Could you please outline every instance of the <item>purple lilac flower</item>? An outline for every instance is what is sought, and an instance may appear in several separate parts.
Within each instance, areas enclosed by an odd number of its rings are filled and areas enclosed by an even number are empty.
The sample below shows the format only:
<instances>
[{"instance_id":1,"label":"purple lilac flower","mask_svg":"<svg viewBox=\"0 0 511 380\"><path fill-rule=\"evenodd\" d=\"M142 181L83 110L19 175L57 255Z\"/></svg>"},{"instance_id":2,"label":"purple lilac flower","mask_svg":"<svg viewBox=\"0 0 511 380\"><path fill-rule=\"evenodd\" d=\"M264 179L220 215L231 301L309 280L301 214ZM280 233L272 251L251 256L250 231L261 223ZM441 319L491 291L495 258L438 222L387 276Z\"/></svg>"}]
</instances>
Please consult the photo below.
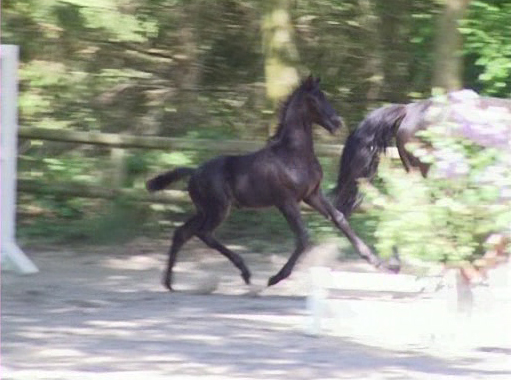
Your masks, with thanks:
<instances>
[{"instance_id":1,"label":"purple lilac flower","mask_svg":"<svg viewBox=\"0 0 511 380\"><path fill-rule=\"evenodd\" d=\"M464 90L455 91L448 94L448 98L453 101L465 101L470 100L479 99L479 95L474 91L469 89L462 89Z\"/></svg>"},{"instance_id":2,"label":"purple lilac flower","mask_svg":"<svg viewBox=\"0 0 511 380\"><path fill-rule=\"evenodd\" d=\"M507 109L500 107L489 107L485 109L478 107L478 103L469 102L469 104L461 103L451 105L451 118L459 124L454 132L484 147L491 147L503 149L507 149L511 147L511 115Z\"/></svg>"},{"instance_id":3,"label":"purple lilac flower","mask_svg":"<svg viewBox=\"0 0 511 380\"><path fill-rule=\"evenodd\" d=\"M444 178L451 179L466 175L469 171L469 166L465 159L464 155L449 148L444 148L434 152L435 162L435 175L439 178Z\"/></svg>"}]
</instances>

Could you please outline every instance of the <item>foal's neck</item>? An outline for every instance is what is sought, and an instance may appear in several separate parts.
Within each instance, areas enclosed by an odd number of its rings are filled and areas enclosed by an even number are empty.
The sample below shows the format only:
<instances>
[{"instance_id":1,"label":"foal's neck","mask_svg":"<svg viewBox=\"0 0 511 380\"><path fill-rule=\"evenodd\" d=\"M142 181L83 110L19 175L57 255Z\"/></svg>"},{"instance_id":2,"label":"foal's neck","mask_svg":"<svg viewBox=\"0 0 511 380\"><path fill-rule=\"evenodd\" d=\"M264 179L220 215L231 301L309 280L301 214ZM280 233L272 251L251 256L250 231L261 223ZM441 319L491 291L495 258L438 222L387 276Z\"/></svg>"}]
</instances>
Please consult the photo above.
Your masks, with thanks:
<instances>
[{"instance_id":1,"label":"foal's neck","mask_svg":"<svg viewBox=\"0 0 511 380\"><path fill-rule=\"evenodd\" d=\"M281 144L287 147L299 150L305 153L308 151L313 151L312 122L309 115L305 111L300 108L298 111L289 110L283 121L284 125L280 140Z\"/></svg>"}]
</instances>

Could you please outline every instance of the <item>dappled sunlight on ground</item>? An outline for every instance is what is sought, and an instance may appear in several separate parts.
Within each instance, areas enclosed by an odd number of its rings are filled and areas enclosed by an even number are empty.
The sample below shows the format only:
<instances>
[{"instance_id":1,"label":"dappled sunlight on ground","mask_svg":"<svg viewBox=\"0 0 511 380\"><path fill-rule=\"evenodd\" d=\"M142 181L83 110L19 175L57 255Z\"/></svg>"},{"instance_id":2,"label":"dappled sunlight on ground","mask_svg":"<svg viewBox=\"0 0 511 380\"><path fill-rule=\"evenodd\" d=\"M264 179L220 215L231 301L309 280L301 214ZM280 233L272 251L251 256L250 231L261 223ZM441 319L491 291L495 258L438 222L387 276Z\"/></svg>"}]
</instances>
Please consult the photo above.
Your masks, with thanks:
<instances>
[{"instance_id":1,"label":"dappled sunlight on ground","mask_svg":"<svg viewBox=\"0 0 511 380\"><path fill-rule=\"evenodd\" d=\"M507 352L484 347L459 354L440 355L404 345L389 348L374 341L364 341L355 336L326 336L314 338L304 334L305 306L305 281L303 272L296 271L291 278L272 289L262 291L257 298L250 296L236 269L223 258L193 243L183 251L176 269L176 288L184 290L173 293L166 292L160 283L166 248L162 245L153 251L138 255L115 252L28 252L42 272L24 277L2 272L2 379L127 379L144 378L157 380L177 376L186 380L198 377L209 379L235 378L240 379L309 379L313 378L358 379L441 379L464 378L504 379L511 377L511 369L504 364ZM264 284L286 258L277 256L270 260L263 255L243 254L257 284ZM196 282L212 274L219 284L213 294L203 295L193 294Z\"/></svg>"}]
</instances>

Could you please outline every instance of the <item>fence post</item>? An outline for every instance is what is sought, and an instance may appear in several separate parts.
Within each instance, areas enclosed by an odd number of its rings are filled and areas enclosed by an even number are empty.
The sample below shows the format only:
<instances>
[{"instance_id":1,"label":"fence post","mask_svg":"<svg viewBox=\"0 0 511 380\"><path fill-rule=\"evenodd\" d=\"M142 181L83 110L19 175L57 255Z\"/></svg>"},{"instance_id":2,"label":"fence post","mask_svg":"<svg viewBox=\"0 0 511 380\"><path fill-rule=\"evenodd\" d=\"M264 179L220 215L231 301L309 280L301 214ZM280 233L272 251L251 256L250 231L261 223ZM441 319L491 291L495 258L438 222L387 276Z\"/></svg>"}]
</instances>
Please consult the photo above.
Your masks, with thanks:
<instances>
[{"instance_id":1,"label":"fence post","mask_svg":"<svg viewBox=\"0 0 511 380\"><path fill-rule=\"evenodd\" d=\"M308 320L308 324L305 331L310 335L317 336L321 334L323 329L322 322L324 319L327 307L329 288L331 280L331 271L329 268L320 266L315 266L310 268L309 272L310 282L309 294L307 297L307 309L309 313Z\"/></svg>"},{"instance_id":2,"label":"fence post","mask_svg":"<svg viewBox=\"0 0 511 380\"><path fill-rule=\"evenodd\" d=\"M127 177L127 165L126 161L127 157L126 150L122 148L114 148L116 147L110 149L110 168L106 171L109 175L108 181L107 185L113 190L119 190L123 188Z\"/></svg>"}]
</instances>

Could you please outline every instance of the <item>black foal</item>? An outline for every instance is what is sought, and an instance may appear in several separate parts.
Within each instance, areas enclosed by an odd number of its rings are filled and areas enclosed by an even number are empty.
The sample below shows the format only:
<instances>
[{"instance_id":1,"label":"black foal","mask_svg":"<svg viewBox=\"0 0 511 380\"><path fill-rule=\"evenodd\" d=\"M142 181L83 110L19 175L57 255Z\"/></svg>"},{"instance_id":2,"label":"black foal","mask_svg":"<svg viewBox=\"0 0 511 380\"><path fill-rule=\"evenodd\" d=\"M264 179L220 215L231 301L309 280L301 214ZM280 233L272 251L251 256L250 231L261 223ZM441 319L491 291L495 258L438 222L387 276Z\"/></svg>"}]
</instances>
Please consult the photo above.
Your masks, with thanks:
<instances>
[{"instance_id":1,"label":"black foal","mask_svg":"<svg viewBox=\"0 0 511 380\"><path fill-rule=\"evenodd\" d=\"M320 188L322 177L322 170L313 150L312 126L315 122L332 133L342 126L342 120L336 113L319 87L319 80L310 76L288 97L281 110L279 126L276 133L263 149L249 154L216 157L197 168L179 168L157 176L147 182L148 191L161 190L173 182L189 176L188 191L197 211L184 225L176 229L170 249L167 268L164 278L164 284L170 291L172 287L172 270L179 250L191 237L196 236L211 248L215 249L228 258L240 271L245 282L249 285L251 274L240 256L226 247L215 238L214 231L228 215L231 206L258 208L274 206L281 211L297 238L296 248L286 263L277 274L269 279L268 286L274 285L289 276L301 253L306 249L308 242L307 230L301 217L299 203L303 201L334 222L337 227L342 230L360 254L370 262L379 265L379 260L364 243L351 229L344 217L323 195Z\"/></svg>"}]
</instances>

